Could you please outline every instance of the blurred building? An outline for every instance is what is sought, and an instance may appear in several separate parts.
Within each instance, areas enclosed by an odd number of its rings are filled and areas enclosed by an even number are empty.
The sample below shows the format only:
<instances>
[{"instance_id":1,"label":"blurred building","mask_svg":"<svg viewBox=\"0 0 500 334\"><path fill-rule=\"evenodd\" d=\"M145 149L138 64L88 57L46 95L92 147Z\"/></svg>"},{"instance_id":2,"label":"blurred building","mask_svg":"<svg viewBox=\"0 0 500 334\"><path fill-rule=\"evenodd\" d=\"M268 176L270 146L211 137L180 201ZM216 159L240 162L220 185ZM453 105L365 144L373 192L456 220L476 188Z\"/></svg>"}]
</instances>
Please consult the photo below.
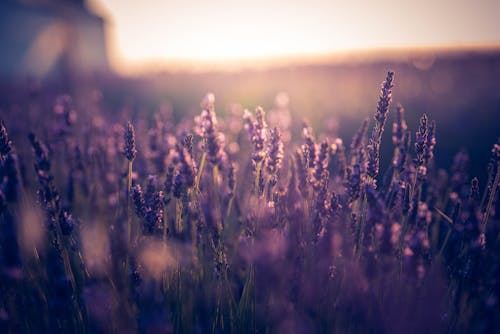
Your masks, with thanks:
<instances>
[{"instance_id":1,"label":"blurred building","mask_svg":"<svg viewBox=\"0 0 500 334\"><path fill-rule=\"evenodd\" d=\"M85 0L0 0L0 76L4 78L31 76L42 78L70 74L86 74L108 71L108 62L104 29L105 25L104 19L89 10Z\"/></svg>"}]
</instances>

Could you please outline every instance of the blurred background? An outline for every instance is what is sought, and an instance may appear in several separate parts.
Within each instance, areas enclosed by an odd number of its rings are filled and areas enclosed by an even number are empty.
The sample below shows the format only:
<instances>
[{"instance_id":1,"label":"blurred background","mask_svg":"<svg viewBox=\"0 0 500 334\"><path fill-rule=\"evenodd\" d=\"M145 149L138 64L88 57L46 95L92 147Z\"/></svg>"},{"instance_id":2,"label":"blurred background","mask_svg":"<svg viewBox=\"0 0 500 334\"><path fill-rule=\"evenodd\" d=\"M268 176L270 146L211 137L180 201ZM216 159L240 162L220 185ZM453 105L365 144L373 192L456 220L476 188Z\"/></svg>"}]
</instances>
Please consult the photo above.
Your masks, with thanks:
<instances>
[{"instance_id":1,"label":"blurred background","mask_svg":"<svg viewBox=\"0 0 500 334\"><path fill-rule=\"evenodd\" d=\"M349 141L361 121L375 112L380 85L389 69L396 72L394 102L405 105L410 128L415 131L421 114L426 113L438 123L436 164L448 168L456 151L466 148L471 156L471 173L484 176L490 148L500 134L500 28L498 24L499 0L346 1L298 0L209 1L49 0L2 0L0 6L0 109L7 112L39 99L49 100L60 93L70 93L81 106L99 95L99 107L112 113L128 108L135 114L151 114L167 104L177 118L198 113L200 99L207 92L215 93L218 112L224 114L237 107L252 109L261 104L266 110L277 106L290 109L295 126L299 127L302 119L308 119L319 132L326 130ZM385 147L385 164L391 150L390 133L386 130Z\"/></svg>"}]
</instances>

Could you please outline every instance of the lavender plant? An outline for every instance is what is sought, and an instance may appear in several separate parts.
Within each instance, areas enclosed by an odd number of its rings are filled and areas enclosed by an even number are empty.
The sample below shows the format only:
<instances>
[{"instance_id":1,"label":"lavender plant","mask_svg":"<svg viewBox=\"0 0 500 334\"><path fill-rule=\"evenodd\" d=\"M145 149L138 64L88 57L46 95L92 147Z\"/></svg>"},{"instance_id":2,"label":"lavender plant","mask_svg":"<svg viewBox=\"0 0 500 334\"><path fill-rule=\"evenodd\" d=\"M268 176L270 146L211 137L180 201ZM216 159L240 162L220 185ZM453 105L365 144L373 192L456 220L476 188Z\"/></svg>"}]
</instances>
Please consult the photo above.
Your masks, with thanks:
<instances>
[{"instance_id":1,"label":"lavender plant","mask_svg":"<svg viewBox=\"0 0 500 334\"><path fill-rule=\"evenodd\" d=\"M187 115L176 123L164 110L150 117L140 114L78 113L78 121L91 126L80 132L75 126L77 105L66 95L55 100L55 114L47 116L47 136L28 135L34 155L17 148L19 133L6 128L17 120L0 121L0 330L7 333L24 332L265 333L300 332L309 333L420 332L457 333L493 333L498 331L500 256L499 232L500 220L500 142L493 145L486 180L470 176L468 154L459 152L448 172L438 169L436 123L423 114L413 140L403 107L397 106L392 119L391 105L395 74L389 71L382 86L371 134L366 118L348 146L330 130L330 137L306 123L282 127L269 116L269 125L263 108L232 114L230 127L215 112L215 95L207 94L201 103L201 114L194 119ZM391 120L393 155L388 166L381 164L384 127ZM33 163L35 173L22 172L22 160ZM123 129L117 119L135 119Z\"/></svg>"}]
</instances>

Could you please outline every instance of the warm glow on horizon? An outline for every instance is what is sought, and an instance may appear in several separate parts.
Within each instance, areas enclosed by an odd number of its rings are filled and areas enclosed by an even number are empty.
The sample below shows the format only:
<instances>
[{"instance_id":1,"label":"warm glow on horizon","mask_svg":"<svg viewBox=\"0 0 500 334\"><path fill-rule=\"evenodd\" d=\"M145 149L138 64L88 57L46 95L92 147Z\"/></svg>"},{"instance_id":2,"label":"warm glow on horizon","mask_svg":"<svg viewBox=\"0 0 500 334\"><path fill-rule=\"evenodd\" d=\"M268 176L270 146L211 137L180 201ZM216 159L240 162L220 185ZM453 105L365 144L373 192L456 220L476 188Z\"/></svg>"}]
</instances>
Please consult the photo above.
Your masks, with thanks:
<instances>
[{"instance_id":1,"label":"warm glow on horizon","mask_svg":"<svg viewBox=\"0 0 500 334\"><path fill-rule=\"evenodd\" d=\"M497 15L500 11L500 0L427 0L406 2L399 0L366 1L360 0L347 1L297 0L268 0L238 1L232 0L198 1L194 0L176 1L149 0L145 1L93 0L92 4L109 18L111 29L112 58L124 64L135 64L151 62L200 61L219 61L284 56L317 55L346 50L400 47L414 47L430 45L458 46L472 44L499 44L500 32L497 21Z\"/></svg>"}]
</instances>

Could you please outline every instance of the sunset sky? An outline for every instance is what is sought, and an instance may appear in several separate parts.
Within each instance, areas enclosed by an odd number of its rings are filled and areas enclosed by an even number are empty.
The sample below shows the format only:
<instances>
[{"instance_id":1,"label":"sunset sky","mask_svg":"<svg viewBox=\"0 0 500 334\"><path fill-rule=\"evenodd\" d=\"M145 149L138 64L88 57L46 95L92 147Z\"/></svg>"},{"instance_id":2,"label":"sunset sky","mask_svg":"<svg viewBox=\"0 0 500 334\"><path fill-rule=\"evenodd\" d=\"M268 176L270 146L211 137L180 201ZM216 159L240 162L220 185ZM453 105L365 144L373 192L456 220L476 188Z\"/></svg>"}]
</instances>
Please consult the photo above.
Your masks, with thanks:
<instances>
[{"instance_id":1,"label":"sunset sky","mask_svg":"<svg viewBox=\"0 0 500 334\"><path fill-rule=\"evenodd\" d=\"M173 60L195 60L214 61L297 55L316 55L348 50L401 47L489 45L500 45L500 26L498 19L500 0L424 0L416 1L394 0L351 0L347 1L331 0L253 0L249 1L229 0L176 0L172 1L162 0L129 1L119 0L92 0L91 5L110 20L111 56L127 65L147 62Z\"/></svg>"}]
</instances>

